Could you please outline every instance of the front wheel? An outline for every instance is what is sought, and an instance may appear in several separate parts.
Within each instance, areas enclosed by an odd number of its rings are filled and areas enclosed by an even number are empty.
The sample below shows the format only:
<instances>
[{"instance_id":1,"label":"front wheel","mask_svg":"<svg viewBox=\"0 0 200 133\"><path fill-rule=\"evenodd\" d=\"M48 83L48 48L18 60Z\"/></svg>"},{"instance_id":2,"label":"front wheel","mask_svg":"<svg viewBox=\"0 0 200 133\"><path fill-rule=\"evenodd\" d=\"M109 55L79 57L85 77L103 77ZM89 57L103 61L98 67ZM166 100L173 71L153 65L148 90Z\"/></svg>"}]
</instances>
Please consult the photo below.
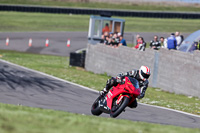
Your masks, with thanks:
<instances>
[{"instance_id":1,"label":"front wheel","mask_svg":"<svg viewBox=\"0 0 200 133\"><path fill-rule=\"evenodd\" d=\"M122 102L119 106L118 109L114 110L116 111L111 111L110 116L110 117L114 118L118 116L120 114L121 114L122 111L126 108L129 103L129 98L128 97L124 97L124 98Z\"/></svg>"},{"instance_id":2,"label":"front wheel","mask_svg":"<svg viewBox=\"0 0 200 133\"><path fill-rule=\"evenodd\" d=\"M94 115L98 116L102 114L102 111L100 110L99 101L100 100L102 96L99 96L95 101L92 106L91 109L91 113Z\"/></svg>"}]
</instances>

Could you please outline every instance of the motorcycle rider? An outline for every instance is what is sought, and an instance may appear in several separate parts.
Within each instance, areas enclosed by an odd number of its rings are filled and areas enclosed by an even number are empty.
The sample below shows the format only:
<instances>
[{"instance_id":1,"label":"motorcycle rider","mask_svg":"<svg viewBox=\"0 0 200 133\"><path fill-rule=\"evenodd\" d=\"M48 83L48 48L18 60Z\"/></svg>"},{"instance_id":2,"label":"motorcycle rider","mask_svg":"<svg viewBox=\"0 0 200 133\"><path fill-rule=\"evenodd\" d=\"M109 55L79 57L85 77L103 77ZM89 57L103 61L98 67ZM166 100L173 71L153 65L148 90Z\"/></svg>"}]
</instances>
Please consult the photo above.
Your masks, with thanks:
<instances>
[{"instance_id":1,"label":"motorcycle rider","mask_svg":"<svg viewBox=\"0 0 200 133\"><path fill-rule=\"evenodd\" d=\"M137 81L138 79L140 90L141 88L140 95L139 97L138 95L138 99L142 99L145 95L145 93L149 83L148 79L150 75L150 71L149 67L145 66L141 66L139 70L135 70L135 69L131 71L127 72L123 74L123 73L118 74L116 78L112 77L112 78L107 80L106 87L98 93L100 93L100 95L105 95L109 91L111 87L116 86L119 84L123 84L123 81L125 76L129 76L136 79ZM134 100L129 107L134 108L138 107L137 106L137 101L135 98L135 102Z\"/></svg>"}]
</instances>

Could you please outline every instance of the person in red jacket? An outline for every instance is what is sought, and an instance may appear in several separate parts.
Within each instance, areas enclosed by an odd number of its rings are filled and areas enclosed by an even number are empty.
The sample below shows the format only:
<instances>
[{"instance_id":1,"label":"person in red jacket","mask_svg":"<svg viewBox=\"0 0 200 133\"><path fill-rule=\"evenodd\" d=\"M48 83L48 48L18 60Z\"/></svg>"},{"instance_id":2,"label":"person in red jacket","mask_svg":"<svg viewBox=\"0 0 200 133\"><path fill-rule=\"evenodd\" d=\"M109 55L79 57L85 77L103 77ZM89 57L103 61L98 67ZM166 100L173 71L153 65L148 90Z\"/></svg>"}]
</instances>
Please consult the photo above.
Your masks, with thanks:
<instances>
[{"instance_id":1,"label":"person in red jacket","mask_svg":"<svg viewBox=\"0 0 200 133\"><path fill-rule=\"evenodd\" d=\"M144 41L143 37L139 37L137 41L137 45L133 48L137 49L141 51L145 51L146 46L146 42Z\"/></svg>"},{"instance_id":2,"label":"person in red jacket","mask_svg":"<svg viewBox=\"0 0 200 133\"><path fill-rule=\"evenodd\" d=\"M110 33L109 32L109 24L107 22L105 26L102 30L102 34L104 34L106 32Z\"/></svg>"}]
</instances>

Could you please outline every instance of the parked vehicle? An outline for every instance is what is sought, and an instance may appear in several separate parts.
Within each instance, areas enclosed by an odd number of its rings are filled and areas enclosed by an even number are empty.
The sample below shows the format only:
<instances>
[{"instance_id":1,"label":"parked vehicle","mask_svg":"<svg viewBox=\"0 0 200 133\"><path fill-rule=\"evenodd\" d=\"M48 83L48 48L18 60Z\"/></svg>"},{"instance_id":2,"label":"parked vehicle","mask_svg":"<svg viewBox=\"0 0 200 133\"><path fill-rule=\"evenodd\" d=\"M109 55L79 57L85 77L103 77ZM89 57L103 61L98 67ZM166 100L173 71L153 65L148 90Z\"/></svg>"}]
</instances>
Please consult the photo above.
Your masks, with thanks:
<instances>
[{"instance_id":1,"label":"parked vehicle","mask_svg":"<svg viewBox=\"0 0 200 133\"><path fill-rule=\"evenodd\" d=\"M185 52L188 52L193 53L195 49L196 50L197 50L196 45L197 42L197 45L200 40L200 30L199 30L197 31L196 31L191 34L184 40L180 46L180 48L178 50Z\"/></svg>"}]
</instances>

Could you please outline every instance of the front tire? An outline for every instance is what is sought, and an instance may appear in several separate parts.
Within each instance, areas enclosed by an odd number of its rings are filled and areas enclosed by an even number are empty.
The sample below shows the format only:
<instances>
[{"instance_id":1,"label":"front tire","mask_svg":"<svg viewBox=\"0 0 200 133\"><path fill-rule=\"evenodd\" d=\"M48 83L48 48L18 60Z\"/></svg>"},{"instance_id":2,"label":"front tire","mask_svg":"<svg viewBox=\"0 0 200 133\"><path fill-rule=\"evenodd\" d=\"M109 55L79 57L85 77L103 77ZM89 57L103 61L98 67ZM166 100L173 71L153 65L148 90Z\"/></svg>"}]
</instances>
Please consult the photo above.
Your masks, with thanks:
<instances>
[{"instance_id":1,"label":"front tire","mask_svg":"<svg viewBox=\"0 0 200 133\"><path fill-rule=\"evenodd\" d=\"M99 96L95 101L92 106L91 109L91 113L94 115L98 116L102 114L102 111L100 110L99 101L100 100L102 96Z\"/></svg>"},{"instance_id":2,"label":"front tire","mask_svg":"<svg viewBox=\"0 0 200 133\"><path fill-rule=\"evenodd\" d=\"M124 97L124 99L121 104L119 108L115 111L114 112L112 111L111 110L110 117L114 118L121 114L122 110L123 112L124 110L127 106L129 103L129 98L128 97Z\"/></svg>"}]
</instances>

